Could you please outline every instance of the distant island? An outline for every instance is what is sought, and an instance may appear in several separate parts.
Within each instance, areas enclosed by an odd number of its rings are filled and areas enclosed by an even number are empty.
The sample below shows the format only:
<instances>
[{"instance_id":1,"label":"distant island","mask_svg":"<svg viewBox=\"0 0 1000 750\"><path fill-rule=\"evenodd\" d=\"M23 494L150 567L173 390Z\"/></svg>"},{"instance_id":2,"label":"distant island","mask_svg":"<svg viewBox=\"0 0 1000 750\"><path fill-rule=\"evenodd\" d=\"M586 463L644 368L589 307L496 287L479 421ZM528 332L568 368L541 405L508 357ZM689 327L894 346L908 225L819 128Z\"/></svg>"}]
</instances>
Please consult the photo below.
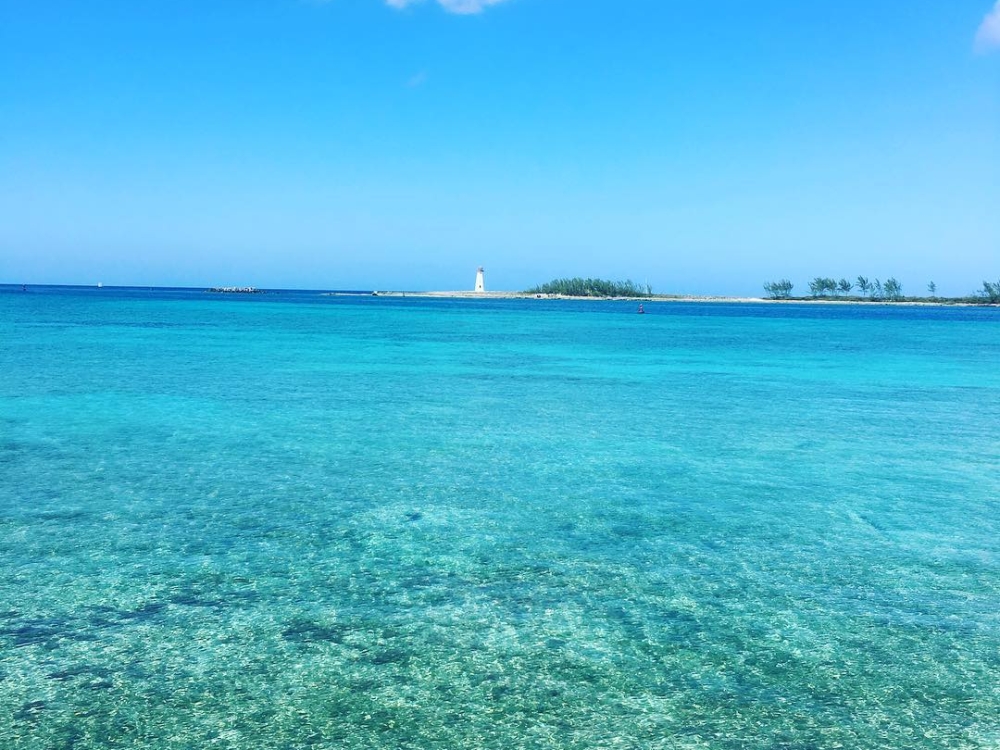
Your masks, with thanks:
<instances>
[{"instance_id":1,"label":"distant island","mask_svg":"<svg viewBox=\"0 0 1000 750\"><path fill-rule=\"evenodd\" d=\"M969 295L961 297L938 297L936 283L932 281L927 284L928 296L905 296L901 283L892 276L883 282L876 278L871 280L864 276L859 276L853 281L844 278L816 277L808 283L810 293L809 297L798 297L791 295L795 285L788 279L764 283L763 288L771 300L806 302L805 301L881 302L940 304L990 305L1000 304L1000 281L994 282L984 281L982 287Z\"/></svg>"},{"instance_id":2,"label":"distant island","mask_svg":"<svg viewBox=\"0 0 1000 750\"><path fill-rule=\"evenodd\" d=\"M845 304L873 303L886 304L986 306L1000 306L1000 282L984 281L980 289L961 297L937 297L937 284L932 281L927 284L927 295L917 296L904 295L902 283L892 276L883 281L859 276L854 280L817 277L808 282L809 295L793 295L795 284L786 278L762 284L767 296L743 296L677 294L654 292L650 284L639 284L631 280L619 281L581 277L559 278L523 291L486 291L478 284L476 290L436 291L374 291L367 294L378 297L415 297L483 299L594 300L636 300L666 302ZM224 288L211 291L251 293L257 289ZM330 296L341 296L344 292L326 292Z\"/></svg>"},{"instance_id":3,"label":"distant island","mask_svg":"<svg viewBox=\"0 0 1000 750\"><path fill-rule=\"evenodd\" d=\"M712 296L708 297L655 293L649 284L640 285L630 280L622 281L575 277L557 279L524 291L518 296L595 299L641 299L671 301L732 301L831 302L862 303L867 302L954 305L1000 305L1000 281L995 282L984 281L981 288L966 296L958 297L940 297L936 295L937 288L935 282L928 282L928 296L905 296L901 282L892 276L884 281L859 276L854 281L824 277L817 277L809 281L809 296L793 296L794 284L786 278L762 285L767 296L763 298Z\"/></svg>"},{"instance_id":4,"label":"distant island","mask_svg":"<svg viewBox=\"0 0 1000 750\"><path fill-rule=\"evenodd\" d=\"M211 293L230 294L264 294L263 290L253 287L214 287L206 290Z\"/></svg>"}]
</instances>

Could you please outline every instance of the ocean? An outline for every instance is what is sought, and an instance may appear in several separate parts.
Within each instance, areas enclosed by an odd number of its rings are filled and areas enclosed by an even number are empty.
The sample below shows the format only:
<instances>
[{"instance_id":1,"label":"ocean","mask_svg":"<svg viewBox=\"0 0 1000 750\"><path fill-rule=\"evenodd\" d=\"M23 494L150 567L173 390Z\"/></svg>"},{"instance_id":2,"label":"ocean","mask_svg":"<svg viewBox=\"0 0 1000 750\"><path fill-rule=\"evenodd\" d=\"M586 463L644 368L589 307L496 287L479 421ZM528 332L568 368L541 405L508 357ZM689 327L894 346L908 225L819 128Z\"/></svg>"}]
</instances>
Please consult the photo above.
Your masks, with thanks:
<instances>
[{"instance_id":1,"label":"ocean","mask_svg":"<svg viewBox=\"0 0 1000 750\"><path fill-rule=\"evenodd\" d=\"M0 286L0 746L6 750L395 748L1000 748L1000 310L970 307L692 303L635 303L531 300L459 300L286 292L247 296L179 290Z\"/></svg>"}]
</instances>

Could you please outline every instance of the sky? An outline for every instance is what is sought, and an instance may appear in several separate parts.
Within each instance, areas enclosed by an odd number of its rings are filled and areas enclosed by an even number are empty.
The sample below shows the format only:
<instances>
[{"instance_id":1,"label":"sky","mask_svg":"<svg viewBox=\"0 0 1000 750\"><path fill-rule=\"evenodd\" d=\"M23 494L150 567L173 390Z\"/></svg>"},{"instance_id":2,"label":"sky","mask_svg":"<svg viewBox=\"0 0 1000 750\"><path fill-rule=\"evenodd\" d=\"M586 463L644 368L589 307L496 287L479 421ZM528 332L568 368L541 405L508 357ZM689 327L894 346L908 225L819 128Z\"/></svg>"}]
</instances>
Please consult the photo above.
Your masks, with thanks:
<instances>
[{"instance_id":1,"label":"sky","mask_svg":"<svg viewBox=\"0 0 1000 750\"><path fill-rule=\"evenodd\" d=\"M477 266L485 265L487 289L516 290L568 275L636 280L664 293L760 295L764 281L789 278L803 294L813 276L898 278L906 293L966 294L1000 276L1000 3L992 0L844 0L820 3L793 0L157 0L4 0L0 5L0 282L411 290L472 288Z\"/></svg>"}]
</instances>

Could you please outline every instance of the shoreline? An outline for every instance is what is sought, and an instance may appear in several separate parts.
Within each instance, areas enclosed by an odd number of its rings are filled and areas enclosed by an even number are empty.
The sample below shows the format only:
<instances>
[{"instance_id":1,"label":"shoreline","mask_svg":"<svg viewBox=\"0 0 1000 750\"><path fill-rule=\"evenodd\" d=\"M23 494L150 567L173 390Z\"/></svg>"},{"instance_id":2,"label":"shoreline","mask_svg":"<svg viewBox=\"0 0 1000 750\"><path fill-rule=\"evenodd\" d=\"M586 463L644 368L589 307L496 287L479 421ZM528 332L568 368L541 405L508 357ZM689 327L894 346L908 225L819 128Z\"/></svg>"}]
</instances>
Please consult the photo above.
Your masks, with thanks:
<instances>
[{"instance_id":1,"label":"shoreline","mask_svg":"<svg viewBox=\"0 0 1000 750\"><path fill-rule=\"evenodd\" d=\"M470 290L397 291L391 290L359 291L338 291L304 290L256 287L154 287L146 285L116 286L103 286L103 291L124 290L214 293L223 296L257 295L291 293L317 294L324 297L361 296L404 298L486 300L528 300L651 303L781 305L848 305L867 306L871 305L917 307L971 307L1000 308L1000 304L970 297L960 298L905 298L898 301L868 299L855 297L847 298L818 297L780 299L747 296L656 294L634 297L604 297L520 292L514 291L491 291L477 292ZM39 288L99 290L95 285L24 284L0 283L0 292L15 292L24 293Z\"/></svg>"},{"instance_id":2,"label":"shoreline","mask_svg":"<svg viewBox=\"0 0 1000 750\"><path fill-rule=\"evenodd\" d=\"M850 305L916 306L937 307L998 307L990 302L913 300L888 301L884 300L817 298L771 299L773 298L706 295L654 295L638 297L601 297L498 291L477 292L473 291L372 291L372 297L404 297L450 299L501 299L550 300L606 302L755 304Z\"/></svg>"}]
</instances>

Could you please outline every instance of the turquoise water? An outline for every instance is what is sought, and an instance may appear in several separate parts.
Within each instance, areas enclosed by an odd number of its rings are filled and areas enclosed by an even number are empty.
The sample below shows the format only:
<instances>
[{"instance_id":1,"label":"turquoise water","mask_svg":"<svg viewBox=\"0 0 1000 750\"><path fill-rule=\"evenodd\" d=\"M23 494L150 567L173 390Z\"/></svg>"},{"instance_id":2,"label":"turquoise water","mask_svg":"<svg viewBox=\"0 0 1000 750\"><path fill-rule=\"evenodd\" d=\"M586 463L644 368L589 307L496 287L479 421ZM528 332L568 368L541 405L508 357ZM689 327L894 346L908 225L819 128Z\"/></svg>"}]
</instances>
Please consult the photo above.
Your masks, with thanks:
<instances>
[{"instance_id":1,"label":"turquoise water","mask_svg":"<svg viewBox=\"0 0 1000 750\"><path fill-rule=\"evenodd\" d=\"M0 748L999 748L1000 721L1000 309L851 306L648 304L642 317L627 303L323 297L303 292L240 298L179 291L33 289L0 288Z\"/></svg>"}]
</instances>

